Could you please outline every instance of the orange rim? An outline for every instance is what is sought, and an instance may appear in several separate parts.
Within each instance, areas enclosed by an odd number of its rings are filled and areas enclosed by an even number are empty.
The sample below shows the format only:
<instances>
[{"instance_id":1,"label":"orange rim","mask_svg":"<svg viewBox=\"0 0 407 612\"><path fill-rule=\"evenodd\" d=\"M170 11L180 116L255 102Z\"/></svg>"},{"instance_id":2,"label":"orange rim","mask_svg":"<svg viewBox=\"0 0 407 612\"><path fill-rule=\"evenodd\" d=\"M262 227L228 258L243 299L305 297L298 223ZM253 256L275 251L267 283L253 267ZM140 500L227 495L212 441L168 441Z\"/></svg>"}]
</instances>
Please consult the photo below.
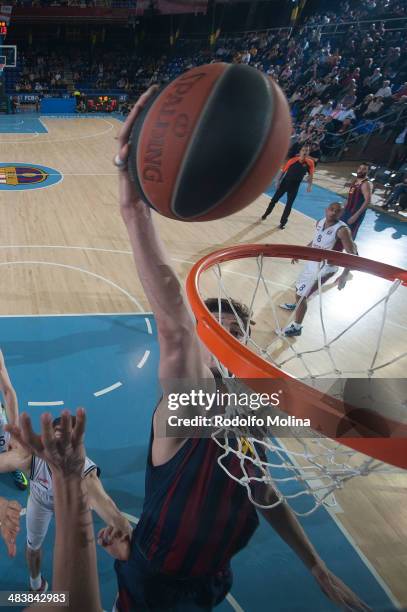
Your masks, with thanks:
<instances>
[{"instance_id":1,"label":"orange rim","mask_svg":"<svg viewBox=\"0 0 407 612\"><path fill-rule=\"evenodd\" d=\"M197 321L197 333L206 346L226 368L239 378L249 380L248 385L257 392L265 392L270 389L271 381L277 379L283 384L289 382L284 391L285 403L281 408L291 415L300 418L309 418L312 414L312 427L327 436L358 451L395 466L407 469L407 425L373 414L372 419L366 419L362 422L349 414L355 414L355 407L345 404L339 400L325 395L302 382L257 355L227 332L206 307L199 291L199 281L203 272L222 262L261 256L317 261L328 260L340 266L375 275L390 281L399 280L407 287L407 270L357 256L335 251L288 245L245 244L218 250L200 259L192 268L187 278L186 285L187 295ZM339 422L344 430L357 429L358 436L337 438L337 430Z\"/></svg>"}]
</instances>

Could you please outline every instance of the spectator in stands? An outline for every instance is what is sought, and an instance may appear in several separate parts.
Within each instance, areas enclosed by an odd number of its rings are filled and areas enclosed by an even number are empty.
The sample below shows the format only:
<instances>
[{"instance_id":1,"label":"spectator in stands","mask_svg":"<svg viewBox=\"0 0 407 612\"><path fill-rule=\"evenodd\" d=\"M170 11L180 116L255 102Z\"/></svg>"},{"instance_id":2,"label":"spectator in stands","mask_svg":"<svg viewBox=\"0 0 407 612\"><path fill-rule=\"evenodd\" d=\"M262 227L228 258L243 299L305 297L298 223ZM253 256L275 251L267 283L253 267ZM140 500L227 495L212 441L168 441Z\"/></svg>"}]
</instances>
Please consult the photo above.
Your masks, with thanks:
<instances>
[{"instance_id":1,"label":"spectator in stands","mask_svg":"<svg viewBox=\"0 0 407 612\"><path fill-rule=\"evenodd\" d=\"M400 100L403 96L407 96L407 82L404 82L397 90L393 95L393 99L397 101Z\"/></svg>"},{"instance_id":2,"label":"spectator in stands","mask_svg":"<svg viewBox=\"0 0 407 612\"><path fill-rule=\"evenodd\" d=\"M389 80L384 80L381 88L378 89L375 95L378 98L384 98L389 97L393 94L392 93Z\"/></svg>"},{"instance_id":3,"label":"spectator in stands","mask_svg":"<svg viewBox=\"0 0 407 612\"><path fill-rule=\"evenodd\" d=\"M394 142L389 161L389 167L392 169L397 169L403 162L406 156L407 150L407 124L402 131L398 134Z\"/></svg>"},{"instance_id":4,"label":"spectator in stands","mask_svg":"<svg viewBox=\"0 0 407 612\"><path fill-rule=\"evenodd\" d=\"M353 106L355 103L357 99L356 94L356 87L354 87L347 93L346 93L340 101L340 105L345 108L349 108Z\"/></svg>"},{"instance_id":5,"label":"spectator in stands","mask_svg":"<svg viewBox=\"0 0 407 612\"><path fill-rule=\"evenodd\" d=\"M242 64L249 64L251 60L251 56L250 52L246 49L243 53L240 60Z\"/></svg>"},{"instance_id":6,"label":"spectator in stands","mask_svg":"<svg viewBox=\"0 0 407 612\"><path fill-rule=\"evenodd\" d=\"M398 201L403 194L407 194L407 175L405 175L402 182L395 185L392 192L388 198L383 206L383 208L387 210L389 209L393 209L397 208ZM402 208L404 209L404 204Z\"/></svg>"},{"instance_id":7,"label":"spectator in stands","mask_svg":"<svg viewBox=\"0 0 407 612\"><path fill-rule=\"evenodd\" d=\"M367 77L371 76L374 70L374 64L372 56L367 58L365 58L362 66L360 70L360 79L362 83L364 82Z\"/></svg>"},{"instance_id":8,"label":"spectator in stands","mask_svg":"<svg viewBox=\"0 0 407 612\"><path fill-rule=\"evenodd\" d=\"M375 89L375 88L381 81L382 77L382 73L380 68L375 68L372 75L365 78L364 83L363 81L364 90L368 93L372 93Z\"/></svg>"},{"instance_id":9,"label":"spectator in stands","mask_svg":"<svg viewBox=\"0 0 407 612\"><path fill-rule=\"evenodd\" d=\"M339 104L332 114L332 118L339 122L343 123L344 121L348 121L349 123L357 118L356 117L354 110L351 108L345 107L341 104Z\"/></svg>"},{"instance_id":10,"label":"spectator in stands","mask_svg":"<svg viewBox=\"0 0 407 612\"><path fill-rule=\"evenodd\" d=\"M377 117L382 109L384 105L383 98L373 97L369 103L363 115L366 119L371 119Z\"/></svg>"}]
</instances>

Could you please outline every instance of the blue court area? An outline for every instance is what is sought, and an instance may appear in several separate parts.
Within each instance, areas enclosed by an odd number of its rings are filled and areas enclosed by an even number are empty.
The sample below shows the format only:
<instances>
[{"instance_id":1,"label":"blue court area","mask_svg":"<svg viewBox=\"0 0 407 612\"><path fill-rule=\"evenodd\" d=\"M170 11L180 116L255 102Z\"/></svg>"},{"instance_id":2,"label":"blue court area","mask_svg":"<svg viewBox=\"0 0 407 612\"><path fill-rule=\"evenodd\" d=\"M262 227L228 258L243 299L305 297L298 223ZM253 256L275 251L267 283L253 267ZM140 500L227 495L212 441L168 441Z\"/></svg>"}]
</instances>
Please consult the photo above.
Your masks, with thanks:
<instances>
[{"instance_id":1,"label":"blue court area","mask_svg":"<svg viewBox=\"0 0 407 612\"><path fill-rule=\"evenodd\" d=\"M0 318L1 345L14 383L19 395L20 410L28 410L38 428L40 413L48 408L29 405L29 402L63 402L65 407L85 406L88 414L86 441L87 453L101 468L104 486L121 510L134 517L140 516L144 492L144 471L152 412L159 396L157 376L158 346L154 321L150 315L123 315L12 317ZM263 520L250 545L236 557L233 563L235 578L232 595L241 607L233 609L249 612L275 611L328 612L337 610L320 592L312 577L295 556ZM320 509L317 513L301 521L315 546L328 565L376 611L388 611L396 609L382 588L327 511ZM18 539L18 557L13 561L6 557L4 545L0 542L0 590L25 590L29 583L24 557L25 521L23 516L21 533ZM116 591L113 561L105 552L99 550L98 557L103 606L105 610L111 610ZM49 582L52 578L53 527L51 525L44 548L43 571ZM0 480L0 494L17 499L25 506L27 495L16 491L9 475L1 475ZM218 609L225 612L233 608L226 600ZM59 414L61 406L49 408L53 414ZM95 518L96 529L102 527L101 520Z\"/></svg>"},{"instance_id":2,"label":"blue court area","mask_svg":"<svg viewBox=\"0 0 407 612\"><path fill-rule=\"evenodd\" d=\"M359 230L356 241L360 255L365 257L375 259L392 265L407 268L407 222L400 221L387 214L378 212L368 209L364 220ZM306 193L307 183L302 183L292 211L292 215L298 212L316 220L323 218L325 208L334 201L345 203L345 198L330 190L313 184L311 193ZM265 223L278 225L281 213L275 209ZM274 194L275 190L274 184L267 192L270 197ZM303 238L305 244L312 236L308 236ZM286 196L283 196L281 202L286 203Z\"/></svg>"},{"instance_id":3,"label":"blue court area","mask_svg":"<svg viewBox=\"0 0 407 612\"><path fill-rule=\"evenodd\" d=\"M5 115L0 117L0 133L23 134L48 133L48 131L44 124L42 123L38 114L23 113L12 115Z\"/></svg>"}]
</instances>

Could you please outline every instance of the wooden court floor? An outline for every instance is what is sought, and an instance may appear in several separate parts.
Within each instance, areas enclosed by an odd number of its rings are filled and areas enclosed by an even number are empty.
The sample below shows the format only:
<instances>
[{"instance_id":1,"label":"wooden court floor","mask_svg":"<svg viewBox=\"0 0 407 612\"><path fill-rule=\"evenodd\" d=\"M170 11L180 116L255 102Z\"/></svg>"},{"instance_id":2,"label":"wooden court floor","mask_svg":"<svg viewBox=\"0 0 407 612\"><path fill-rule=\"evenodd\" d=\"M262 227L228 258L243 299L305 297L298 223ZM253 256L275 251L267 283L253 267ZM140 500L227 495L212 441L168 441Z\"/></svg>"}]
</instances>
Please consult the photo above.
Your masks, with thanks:
<instances>
[{"instance_id":1,"label":"wooden court floor","mask_svg":"<svg viewBox=\"0 0 407 612\"><path fill-rule=\"evenodd\" d=\"M39 164L54 168L63 174L63 181L54 186L36 190L12 192L0 191L0 316L11 315L130 312L150 309L141 289L129 251L129 242L118 211L116 171L112 164L120 122L111 117L64 120L49 118L41 118L48 129L48 134L0 134L0 161ZM337 497L343 511L335 517L344 527L402 605L407 606L407 534L406 473L354 479ZM312 238L315 220L294 211L286 229L282 232L277 229L278 215L273 223L262 224L258 221L268 199L263 195L250 207L231 218L205 224L181 224L156 216L156 223L178 273L184 280L192 264L199 258L217 248L246 242L305 244ZM351 168L346 163L324 168L317 173L317 183L330 189L344 191L343 186ZM391 337L391 351L407 337L399 331L407 327L405 303L400 297L397 316L398 332ZM238 296L241 292L242 282L237 274L234 287ZM363 350L364 336L358 336L356 346ZM346 350L357 357L355 346L348 345ZM286 281L288 289L293 280L292 274ZM400 371L392 374L399 377Z\"/></svg>"}]
</instances>

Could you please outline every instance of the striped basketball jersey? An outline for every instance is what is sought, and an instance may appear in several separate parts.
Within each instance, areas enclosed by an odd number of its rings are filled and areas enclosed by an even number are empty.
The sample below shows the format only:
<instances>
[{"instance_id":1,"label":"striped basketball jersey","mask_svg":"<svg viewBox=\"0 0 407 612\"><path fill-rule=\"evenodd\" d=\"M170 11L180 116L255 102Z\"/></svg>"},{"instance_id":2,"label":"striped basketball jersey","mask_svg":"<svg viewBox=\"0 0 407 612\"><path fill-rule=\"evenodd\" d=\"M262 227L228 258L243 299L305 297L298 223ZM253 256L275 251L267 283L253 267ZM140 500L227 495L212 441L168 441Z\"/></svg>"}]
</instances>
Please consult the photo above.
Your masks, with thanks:
<instances>
[{"instance_id":1,"label":"striped basketball jersey","mask_svg":"<svg viewBox=\"0 0 407 612\"><path fill-rule=\"evenodd\" d=\"M30 480L30 493L36 500L50 508L53 508L54 500L54 496L51 470L46 462L42 459L34 455L33 454L31 463ZM93 461L86 457L83 473L83 478L92 471L96 469L99 477L100 471Z\"/></svg>"},{"instance_id":2,"label":"striped basketball jersey","mask_svg":"<svg viewBox=\"0 0 407 612\"><path fill-rule=\"evenodd\" d=\"M225 473L217 462L223 451L212 438L189 438L173 457L163 465L152 466L152 447L154 431L152 426L145 478L145 497L142 514L132 537L130 558L127 562L116 561L115 566L119 586L121 609L132 610L131 605L123 603L136 598L138 580L135 575L140 576L140 555L149 573L186 580L213 576L228 570L230 558L248 543L259 523L255 508L248 498L246 489ZM232 453L221 460L230 472L240 479L242 475L239 459ZM255 469L246 467L247 471Z\"/></svg>"},{"instance_id":3,"label":"striped basketball jersey","mask_svg":"<svg viewBox=\"0 0 407 612\"><path fill-rule=\"evenodd\" d=\"M369 179L364 179L358 184L357 180L353 181L349 190L347 203L346 204L343 219L345 216L349 218L361 208L365 201L365 197L362 191L362 185Z\"/></svg>"},{"instance_id":4,"label":"striped basketball jersey","mask_svg":"<svg viewBox=\"0 0 407 612\"><path fill-rule=\"evenodd\" d=\"M144 555L161 572L186 576L213 574L225 567L233 555L246 545L258 525L258 517L253 505L248 499L246 489L227 475L217 462L222 449L211 439L194 439L188 440L173 458L163 466L153 467L151 460L151 444L146 473L146 486L144 507L136 532L136 543ZM226 462L228 469L238 477L242 476L239 461L231 452Z\"/></svg>"},{"instance_id":5,"label":"striped basketball jersey","mask_svg":"<svg viewBox=\"0 0 407 612\"><path fill-rule=\"evenodd\" d=\"M7 418L5 408L0 402L0 453L7 451L10 438L10 434L5 430L5 426L7 423Z\"/></svg>"}]
</instances>

